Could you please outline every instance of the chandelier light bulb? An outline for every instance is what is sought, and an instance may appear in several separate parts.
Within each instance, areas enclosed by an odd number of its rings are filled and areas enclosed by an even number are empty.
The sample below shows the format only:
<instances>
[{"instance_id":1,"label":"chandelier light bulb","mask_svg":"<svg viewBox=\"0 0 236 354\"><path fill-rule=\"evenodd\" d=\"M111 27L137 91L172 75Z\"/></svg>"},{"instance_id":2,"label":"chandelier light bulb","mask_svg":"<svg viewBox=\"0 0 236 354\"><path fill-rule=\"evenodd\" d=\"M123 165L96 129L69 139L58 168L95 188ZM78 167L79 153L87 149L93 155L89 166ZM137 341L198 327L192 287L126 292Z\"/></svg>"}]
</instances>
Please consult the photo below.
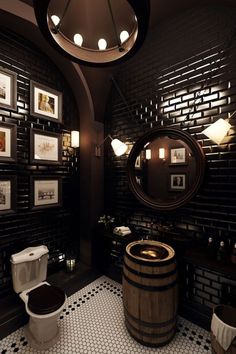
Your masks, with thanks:
<instances>
[{"instance_id":1,"label":"chandelier light bulb","mask_svg":"<svg viewBox=\"0 0 236 354\"><path fill-rule=\"evenodd\" d=\"M125 42L129 37L129 33L125 30L123 30L120 34L120 39L121 43Z\"/></svg>"},{"instance_id":2,"label":"chandelier light bulb","mask_svg":"<svg viewBox=\"0 0 236 354\"><path fill-rule=\"evenodd\" d=\"M98 40L98 46L99 50L105 50L107 46L107 43L105 39L103 38L102 38Z\"/></svg>"},{"instance_id":3,"label":"chandelier light bulb","mask_svg":"<svg viewBox=\"0 0 236 354\"><path fill-rule=\"evenodd\" d=\"M51 18L52 21L55 26L57 26L59 24L60 20L60 18L56 15L52 15Z\"/></svg>"},{"instance_id":4,"label":"chandelier light bulb","mask_svg":"<svg viewBox=\"0 0 236 354\"><path fill-rule=\"evenodd\" d=\"M81 34L77 33L76 33L73 38L74 39L74 43L79 46L82 46L83 40L83 38Z\"/></svg>"}]
</instances>

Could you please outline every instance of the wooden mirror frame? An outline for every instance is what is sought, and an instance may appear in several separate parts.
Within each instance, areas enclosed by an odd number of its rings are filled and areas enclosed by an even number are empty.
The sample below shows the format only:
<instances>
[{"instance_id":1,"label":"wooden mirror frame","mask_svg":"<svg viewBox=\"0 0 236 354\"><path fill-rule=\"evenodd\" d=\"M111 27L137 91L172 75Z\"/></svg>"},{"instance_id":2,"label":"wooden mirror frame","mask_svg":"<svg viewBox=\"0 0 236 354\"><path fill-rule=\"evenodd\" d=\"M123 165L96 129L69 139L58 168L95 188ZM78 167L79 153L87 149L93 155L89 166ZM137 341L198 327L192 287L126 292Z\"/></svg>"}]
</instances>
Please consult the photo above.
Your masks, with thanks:
<instances>
[{"instance_id":1,"label":"wooden mirror frame","mask_svg":"<svg viewBox=\"0 0 236 354\"><path fill-rule=\"evenodd\" d=\"M203 180L205 168L205 156L203 151L201 147L197 141L188 133L179 129L175 128L167 127L162 127L153 129L141 136L134 145L129 155L127 163L127 169L128 181L130 189L138 200L143 204L153 209L162 211L166 211L173 210L181 206L191 200L198 190ZM147 143L157 138L165 136L170 137L174 139L181 140L191 149L192 153L195 158L196 162L196 178L195 183L191 186L186 194L178 199L170 202L159 202L149 196L143 192L141 188L138 184L135 177L135 163L136 159Z\"/></svg>"}]
</instances>

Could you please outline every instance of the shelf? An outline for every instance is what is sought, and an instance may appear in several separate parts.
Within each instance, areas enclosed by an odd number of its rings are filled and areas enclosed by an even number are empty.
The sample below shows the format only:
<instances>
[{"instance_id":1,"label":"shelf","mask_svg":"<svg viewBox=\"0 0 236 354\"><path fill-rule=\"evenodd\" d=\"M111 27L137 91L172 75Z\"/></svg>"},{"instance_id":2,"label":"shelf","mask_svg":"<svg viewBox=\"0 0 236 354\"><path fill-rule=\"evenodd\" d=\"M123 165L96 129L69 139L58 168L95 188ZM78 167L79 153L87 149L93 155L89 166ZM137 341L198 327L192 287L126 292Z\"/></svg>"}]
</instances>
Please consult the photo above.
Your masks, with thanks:
<instances>
[{"instance_id":1,"label":"shelf","mask_svg":"<svg viewBox=\"0 0 236 354\"><path fill-rule=\"evenodd\" d=\"M228 263L225 264L218 261L214 259L210 259L208 254L202 250L187 250L183 258L183 260L198 266L206 268L231 278L236 280L236 264L232 264Z\"/></svg>"}]
</instances>

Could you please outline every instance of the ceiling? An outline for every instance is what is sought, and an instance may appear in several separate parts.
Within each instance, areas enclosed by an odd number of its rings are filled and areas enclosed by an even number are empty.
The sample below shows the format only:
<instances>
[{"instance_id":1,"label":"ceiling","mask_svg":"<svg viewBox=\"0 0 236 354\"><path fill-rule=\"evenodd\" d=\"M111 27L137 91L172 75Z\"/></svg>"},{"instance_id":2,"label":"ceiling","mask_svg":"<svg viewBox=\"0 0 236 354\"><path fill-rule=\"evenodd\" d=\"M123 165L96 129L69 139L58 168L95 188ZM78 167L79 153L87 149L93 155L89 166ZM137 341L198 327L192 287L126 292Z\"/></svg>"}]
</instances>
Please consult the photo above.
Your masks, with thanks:
<instances>
[{"instance_id":1,"label":"ceiling","mask_svg":"<svg viewBox=\"0 0 236 354\"><path fill-rule=\"evenodd\" d=\"M173 14L194 6L205 5L210 5L215 6L216 4L223 5L221 4L236 7L236 0L150 0L150 9L151 9L149 26L152 27L156 26L157 24ZM26 3L31 6L33 6L33 0L20 0ZM79 15L76 13L77 17Z\"/></svg>"},{"instance_id":2,"label":"ceiling","mask_svg":"<svg viewBox=\"0 0 236 354\"><path fill-rule=\"evenodd\" d=\"M158 26L158 24L165 20L169 17L174 15L189 8L194 7L205 5L214 7L216 5L225 5L233 7L236 7L236 0L150 0L150 5L151 11L150 16L149 27L150 29L154 27ZM116 73L117 68L113 66L114 67L101 68L98 70L97 68L82 66L81 70L86 78L90 92L92 97L96 119L103 121L105 103L110 87L111 83L110 76ZM33 7L33 0L20 0L23 2Z\"/></svg>"}]
</instances>

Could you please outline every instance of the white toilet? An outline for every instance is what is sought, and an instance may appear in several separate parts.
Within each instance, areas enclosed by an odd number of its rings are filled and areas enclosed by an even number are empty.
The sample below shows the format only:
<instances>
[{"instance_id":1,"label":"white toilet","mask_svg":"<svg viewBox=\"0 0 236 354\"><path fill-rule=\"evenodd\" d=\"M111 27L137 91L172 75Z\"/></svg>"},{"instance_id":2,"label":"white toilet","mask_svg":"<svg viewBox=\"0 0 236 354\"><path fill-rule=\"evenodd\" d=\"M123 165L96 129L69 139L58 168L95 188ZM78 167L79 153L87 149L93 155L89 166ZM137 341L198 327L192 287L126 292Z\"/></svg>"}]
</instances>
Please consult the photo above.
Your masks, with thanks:
<instances>
[{"instance_id":1,"label":"white toilet","mask_svg":"<svg viewBox=\"0 0 236 354\"><path fill-rule=\"evenodd\" d=\"M46 282L48 257L49 249L43 245L36 247L31 247L24 250L11 256L11 263L13 287L25 304L26 311L30 317L29 321L25 328L26 335L30 345L39 350L45 350L54 345L59 338L59 329L57 323L57 319L61 312L66 302L66 294L60 289L53 286Z\"/></svg>"}]
</instances>

